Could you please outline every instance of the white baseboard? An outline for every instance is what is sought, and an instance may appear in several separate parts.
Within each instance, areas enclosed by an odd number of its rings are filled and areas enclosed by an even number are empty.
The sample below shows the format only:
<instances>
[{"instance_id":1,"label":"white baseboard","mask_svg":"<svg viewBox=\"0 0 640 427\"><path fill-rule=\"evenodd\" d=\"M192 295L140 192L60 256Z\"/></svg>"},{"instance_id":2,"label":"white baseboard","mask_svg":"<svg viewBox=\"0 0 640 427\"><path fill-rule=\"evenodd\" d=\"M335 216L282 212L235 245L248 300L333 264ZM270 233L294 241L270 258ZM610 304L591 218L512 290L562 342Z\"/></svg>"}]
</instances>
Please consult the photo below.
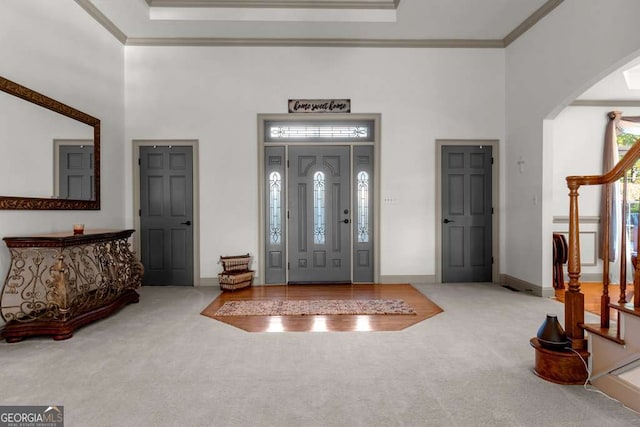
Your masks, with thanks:
<instances>
[{"instance_id":1,"label":"white baseboard","mask_svg":"<svg viewBox=\"0 0 640 427\"><path fill-rule=\"evenodd\" d=\"M581 274L580 278L579 279L580 282L602 282L603 280L602 273L588 273L584 274ZM565 277L565 284L568 284L569 280L568 277Z\"/></svg>"},{"instance_id":2,"label":"white baseboard","mask_svg":"<svg viewBox=\"0 0 640 427\"><path fill-rule=\"evenodd\" d=\"M202 287L209 286L219 286L219 281L217 277L202 277L204 278L200 278L199 286L204 286Z\"/></svg>"},{"instance_id":3,"label":"white baseboard","mask_svg":"<svg viewBox=\"0 0 640 427\"><path fill-rule=\"evenodd\" d=\"M380 283L404 283L427 284L435 283L435 275L389 275L380 277ZM217 277L202 277L200 280L199 286L219 286L219 281ZM259 277L254 277L254 286L269 286L262 283L261 282Z\"/></svg>"},{"instance_id":4,"label":"white baseboard","mask_svg":"<svg viewBox=\"0 0 640 427\"><path fill-rule=\"evenodd\" d=\"M500 283L504 284L523 292L528 292L534 295L544 297L553 297L555 294L553 288L544 288L538 285L527 282L502 273ZM426 284L431 284L436 283L436 275L381 275L379 282L384 284L401 283ZM198 286L219 286L219 282L217 277L202 277ZM254 280L254 286L264 286L257 277ZM581 280L586 281L586 277Z\"/></svg>"},{"instance_id":5,"label":"white baseboard","mask_svg":"<svg viewBox=\"0 0 640 427\"><path fill-rule=\"evenodd\" d=\"M548 298L555 296L555 291L553 287L543 287L514 277L506 274L501 274L501 283L523 292L527 292L537 296Z\"/></svg>"},{"instance_id":6,"label":"white baseboard","mask_svg":"<svg viewBox=\"0 0 640 427\"><path fill-rule=\"evenodd\" d=\"M381 275L380 278L380 282L385 284L390 283L403 283L426 284L430 284L435 283L435 275Z\"/></svg>"}]
</instances>

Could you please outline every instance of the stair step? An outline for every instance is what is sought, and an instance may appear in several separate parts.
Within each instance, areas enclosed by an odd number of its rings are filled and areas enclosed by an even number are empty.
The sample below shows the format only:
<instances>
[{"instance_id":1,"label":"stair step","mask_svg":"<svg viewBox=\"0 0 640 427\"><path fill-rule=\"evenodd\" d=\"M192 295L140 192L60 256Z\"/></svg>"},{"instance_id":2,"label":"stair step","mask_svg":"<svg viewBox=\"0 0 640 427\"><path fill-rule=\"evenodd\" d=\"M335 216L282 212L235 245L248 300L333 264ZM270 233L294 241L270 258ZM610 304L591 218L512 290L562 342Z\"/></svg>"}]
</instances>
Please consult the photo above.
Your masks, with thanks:
<instances>
[{"instance_id":1,"label":"stair step","mask_svg":"<svg viewBox=\"0 0 640 427\"><path fill-rule=\"evenodd\" d=\"M620 378L631 384L640 390L640 361L636 361L636 362L612 372L612 374L616 375Z\"/></svg>"},{"instance_id":2,"label":"stair step","mask_svg":"<svg viewBox=\"0 0 640 427\"><path fill-rule=\"evenodd\" d=\"M637 412L640 411L640 389L634 385L615 375L608 374L593 381L594 386L609 396L619 401L624 405Z\"/></svg>"},{"instance_id":3,"label":"stair step","mask_svg":"<svg viewBox=\"0 0 640 427\"><path fill-rule=\"evenodd\" d=\"M599 323L592 323L590 324L581 324L580 326L586 331L621 345L624 345L625 343L624 339L620 338L618 333L617 328L602 328Z\"/></svg>"}]
</instances>

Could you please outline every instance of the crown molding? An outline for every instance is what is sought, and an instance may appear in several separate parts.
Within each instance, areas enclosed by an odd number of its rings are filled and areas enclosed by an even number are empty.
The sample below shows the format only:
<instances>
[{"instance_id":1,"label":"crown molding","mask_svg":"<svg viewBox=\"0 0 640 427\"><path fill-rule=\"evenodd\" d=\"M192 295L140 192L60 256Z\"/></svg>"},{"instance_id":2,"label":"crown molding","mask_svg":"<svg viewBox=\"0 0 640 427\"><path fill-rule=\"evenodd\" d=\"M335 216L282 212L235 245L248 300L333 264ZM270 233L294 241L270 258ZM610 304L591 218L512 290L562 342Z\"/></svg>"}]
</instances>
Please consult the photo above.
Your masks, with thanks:
<instances>
[{"instance_id":1,"label":"crown molding","mask_svg":"<svg viewBox=\"0 0 640 427\"><path fill-rule=\"evenodd\" d=\"M513 42L531 28L563 2L565 0L549 0L544 4L507 35L503 40L505 48Z\"/></svg>"},{"instance_id":2,"label":"crown molding","mask_svg":"<svg viewBox=\"0 0 640 427\"><path fill-rule=\"evenodd\" d=\"M230 8L291 8L298 9L302 8L327 9L397 9L401 0L303 0L196 0L145 0L150 7L207 7Z\"/></svg>"},{"instance_id":3,"label":"crown molding","mask_svg":"<svg viewBox=\"0 0 640 427\"><path fill-rule=\"evenodd\" d=\"M384 39L328 39L276 38L127 38L126 46L207 46L262 47L266 46L273 47L367 47L390 48L504 48L503 40L451 39L398 39L394 40Z\"/></svg>"},{"instance_id":4,"label":"crown molding","mask_svg":"<svg viewBox=\"0 0 640 427\"><path fill-rule=\"evenodd\" d=\"M91 16L123 44L129 46L255 46L269 47L288 46L313 47L377 47L400 48L505 48L532 27L565 0L549 0L512 31L503 39L335 39L285 38L226 38L204 37L128 37L89 0L73 0L78 4ZM253 0L145 0L147 4L154 7L170 5L174 7L178 4L182 7L193 6L228 7L275 7L358 8L370 8L377 4L376 8L397 8L401 0L276 0L270 1L268 6L263 1Z\"/></svg>"},{"instance_id":5,"label":"crown molding","mask_svg":"<svg viewBox=\"0 0 640 427\"><path fill-rule=\"evenodd\" d=\"M640 100L576 100L569 104L569 106L584 107L640 107Z\"/></svg>"},{"instance_id":6,"label":"crown molding","mask_svg":"<svg viewBox=\"0 0 640 427\"><path fill-rule=\"evenodd\" d=\"M76 3L81 7L92 17L108 31L118 40L123 44L126 44L127 36L110 20L89 0L75 0Z\"/></svg>"}]
</instances>

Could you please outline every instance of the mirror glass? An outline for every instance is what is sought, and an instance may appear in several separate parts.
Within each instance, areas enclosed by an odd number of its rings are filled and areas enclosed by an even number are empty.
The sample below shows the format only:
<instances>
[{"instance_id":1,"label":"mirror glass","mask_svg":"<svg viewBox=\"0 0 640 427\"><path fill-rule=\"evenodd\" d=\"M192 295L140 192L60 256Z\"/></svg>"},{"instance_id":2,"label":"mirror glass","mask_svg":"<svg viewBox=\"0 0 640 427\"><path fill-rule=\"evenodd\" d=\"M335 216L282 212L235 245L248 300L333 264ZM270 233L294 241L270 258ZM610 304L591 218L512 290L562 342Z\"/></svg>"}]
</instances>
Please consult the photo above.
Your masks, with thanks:
<instances>
[{"instance_id":1,"label":"mirror glass","mask_svg":"<svg viewBox=\"0 0 640 427\"><path fill-rule=\"evenodd\" d=\"M94 200L93 183L93 154L93 139L75 139L67 140L54 140L53 154L54 184L53 189L55 198L86 200Z\"/></svg>"},{"instance_id":2,"label":"mirror glass","mask_svg":"<svg viewBox=\"0 0 640 427\"><path fill-rule=\"evenodd\" d=\"M9 209L99 209L99 120L18 84L0 77L0 141L2 153L0 157L0 169L5 179L0 180L0 208Z\"/></svg>"}]
</instances>

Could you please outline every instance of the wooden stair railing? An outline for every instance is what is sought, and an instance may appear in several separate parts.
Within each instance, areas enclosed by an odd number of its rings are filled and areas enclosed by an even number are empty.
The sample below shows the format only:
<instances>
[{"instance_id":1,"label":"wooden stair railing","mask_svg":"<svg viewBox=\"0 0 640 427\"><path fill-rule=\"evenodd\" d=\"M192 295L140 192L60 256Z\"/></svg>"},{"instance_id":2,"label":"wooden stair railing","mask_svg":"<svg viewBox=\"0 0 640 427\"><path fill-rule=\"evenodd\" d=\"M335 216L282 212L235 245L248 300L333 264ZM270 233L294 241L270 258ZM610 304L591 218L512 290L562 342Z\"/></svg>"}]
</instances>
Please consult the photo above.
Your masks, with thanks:
<instances>
[{"instance_id":1,"label":"wooden stair railing","mask_svg":"<svg viewBox=\"0 0 640 427\"><path fill-rule=\"evenodd\" d=\"M568 288L565 294L565 329L574 349L586 349L586 341L584 337L584 297L580 288L580 257L578 189L584 185L604 185L604 195L606 203L606 209L601 219L603 234L602 238L604 242L602 249L603 259L603 292L601 298L600 335L609 336L614 340L620 340L619 321L617 330L615 334L609 333L610 321L610 309L611 299L609 295L609 261L611 226L612 188L614 183L623 177L623 207L621 216L622 234L620 255L620 295L618 301L619 306L626 304L626 249L627 208L626 197L627 173L640 157L640 144L635 143L613 169L603 175L575 176L566 177L570 201L568 257L568 271L569 281ZM634 310L640 311L640 298L638 294L640 287L640 277L638 266L634 264ZM638 231L640 242L640 227Z\"/></svg>"}]
</instances>

